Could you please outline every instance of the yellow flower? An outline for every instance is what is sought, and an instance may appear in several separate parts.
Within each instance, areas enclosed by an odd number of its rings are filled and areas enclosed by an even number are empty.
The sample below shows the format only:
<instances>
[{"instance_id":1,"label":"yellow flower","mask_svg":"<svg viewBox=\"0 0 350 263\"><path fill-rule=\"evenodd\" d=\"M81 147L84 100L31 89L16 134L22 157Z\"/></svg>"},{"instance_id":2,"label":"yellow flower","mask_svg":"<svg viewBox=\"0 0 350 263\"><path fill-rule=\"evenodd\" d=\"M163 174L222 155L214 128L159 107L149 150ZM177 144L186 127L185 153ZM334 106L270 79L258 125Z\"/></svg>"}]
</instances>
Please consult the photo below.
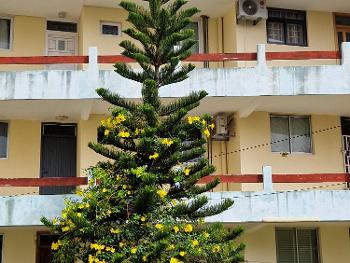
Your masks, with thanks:
<instances>
[{"instance_id":1,"label":"yellow flower","mask_svg":"<svg viewBox=\"0 0 350 263\"><path fill-rule=\"evenodd\" d=\"M142 259L143 262L147 262L148 260L147 256L143 256Z\"/></svg>"},{"instance_id":2,"label":"yellow flower","mask_svg":"<svg viewBox=\"0 0 350 263\"><path fill-rule=\"evenodd\" d=\"M130 137L130 133L126 131L120 131L118 134L118 136L122 138L126 138Z\"/></svg>"},{"instance_id":3,"label":"yellow flower","mask_svg":"<svg viewBox=\"0 0 350 263\"><path fill-rule=\"evenodd\" d=\"M220 252L221 248L219 245L215 245L212 249L212 252L216 253Z\"/></svg>"},{"instance_id":4,"label":"yellow flower","mask_svg":"<svg viewBox=\"0 0 350 263\"><path fill-rule=\"evenodd\" d=\"M82 217L82 214L81 213L77 213L77 217L80 217L78 218Z\"/></svg>"},{"instance_id":5,"label":"yellow flower","mask_svg":"<svg viewBox=\"0 0 350 263\"><path fill-rule=\"evenodd\" d=\"M205 129L204 132L203 132L206 137L210 137L210 133L209 129Z\"/></svg>"},{"instance_id":6,"label":"yellow flower","mask_svg":"<svg viewBox=\"0 0 350 263\"><path fill-rule=\"evenodd\" d=\"M207 121L205 120L200 121L203 123L201 124L205 126L207 123Z\"/></svg>"},{"instance_id":7,"label":"yellow flower","mask_svg":"<svg viewBox=\"0 0 350 263\"><path fill-rule=\"evenodd\" d=\"M205 238L209 238L210 236L210 234L206 232L203 233L203 234Z\"/></svg>"},{"instance_id":8,"label":"yellow flower","mask_svg":"<svg viewBox=\"0 0 350 263\"><path fill-rule=\"evenodd\" d=\"M87 202L85 205L86 208L89 208L90 206L89 202L88 204Z\"/></svg>"},{"instance_id":9,"label":"yellow flower","mask_svg":"<svg viewBox=\"0 0 350 263\"><path fill-rule=\"evenodd\" d=\"M60 245L60 244L59 240L58 242L53 242L51 245L51 250L58 250Z\"/></svg>"},{"instance_id":10,"label":"yellow flower","mask_svg":"<svg viewBox=\"0 0 350 263\"><path fill-rule=\"evenodd\" d=\"M175 199L172 199L171 202L174 206L178 203L177 202Z\"/></svg>"},{"instance_id":11,"label":"yellow flower","mask_svg":"<svg viewBox=\"0 0 350 263\"><path fill-rule=\"evenodd\" d=\"M175 249L175 245L172 244L167 247L167 251L174 250Z\"/></svg>"},{"instance_id":12,"label":"yellow flower","mask_svg":"<svg viewBox=\"0 0 350 263\"><path fill-rule=\"evenodd\" d=\"M179 254L181 257L185 256L186 252L184 251L180 251Z\"/></svg>"},{"instance_id":13,"label":"yellow flower","mask_svg":"<svg viewBox=\"0 0 350 263\"><path fill-rule=\"evenodd\" d=\"M184 263L176 258L173 258L173 256L170 260L170 263Z\"/></svg>"},{"instance_id":14,"label":"yellow flower","mask_svg":"<svg viewBox=\"0 0 350 263\"><path fill-rule=\"evenodd\" d=\"M189 116L188 119L188 123L191 124L193 123L193 119L192 116Z\"/></svg>"},{"instance_id":15,"label":"yellow flower","mask_svg":"<svg viewBox=\"0 0 350 263\"><path fill-rule=\"evenodd\" d=\"M104 250L111 252L111 253L115 253L115 248L111 247L106 247L106 249Z\"/></svg>"},{"instance_id":16,"label":"yellow flower","mask_svg":"<svg viewBox=\"0 0 350 263\"><path fill-rule=\"evenodd\" d=\"M185 231L185 232L189 233L193 231L193 228L191 224L187 224L184 229Z\"/></svg>"},{"instance_id":17,"label":"yellow flower","mask_svg":"<svg viewBox=\"0 0 350 263\"><path fill-rule=\"evenodd\" d=\"M161 189L162 190L158 190L157 193L160 197L161 198L163 199L163 197L164 199L167 194L167 192L165 190Z\"/></svg>"},{"instance_id":18,"label":"yellow flower","mask_svg":"<svg viewBox=\"0 0 350 263\"><path fill-rule=\"evenodd\" d=\"M106 129L104 132L104 135L107 136L110 134L110 130Z\"/></svg>"},{"instance_id":19,"label":"yellow flower","mask_svg":"<svg viewBox=\"0 0 350 263\"><path fill-rule=\"evenodd\" d=\"M198 116L194 116L193 119L194 122L196 122L200 121L200 117Z\"/></svg>"},{"instance_id":20,"label":"yellow flower","mask_svg":"<svg viewBox=\"0 0 350 263\"><path fill-rule=\"evenodd\" d=\"M171 140L167 138L166 138L162 140L162 144L167 146L170 147L174 142Z\"/></svg>"},{"instance_id":21,"label":"yellow flower","mask_svg":"<svg viewBox=\"0 0 350 263\"><path fill-rule=\"evenodd\" d=\"M199 241L195 239L196 240L192 240L192 242L191 242L193 247L198 246L199 245Z\"/></svg>"},{"instance_id":22,"label":"yellow flower","mask_svg":"<svg viewBox=\"0 0 350 263\"><path fill-rule=\"evenodd\" d=\"M121 231L117 228L111 228L110 231L112 234L119 234L120 232Z\"/></svg>"},{"instance_id":23,"label":"yellow flower","mask_svg":"<svg viewBox=\"0 0 350 263\"><path fill-rule=\"evenodd\" d=\"M119 242L119 247L121 248L125 247L126 244L123 242Z\"/></svg>"},{"instance_id":24,"label":"yellow flower","mask_svg":"<svg viewBox=\"0 0 350 263\"><path fill-rule=\"evenodd\" d=\"M165 228L164 227L162 224L157 223L155 226L155 228L161 231Z\"/></svg>"},{"instance_id":25,"label":"yellow flower","mask_svg":"<svg viewBox=\"0 0 350 263\"><path fill-rule=\"evenodd\" d=\"M208 129L209 127L212 131L215 127L215 124L213 123L209 125L208 124Z\"/></svg>"},{"instance_id":26,"label":"yellow flower","mask_svg":"<svg viewBox=\"0 0 350 263\"><path fill-rule=\"evenodd\" d=\"M62 213L62 218L65 219L67 218L67 213L65 212Z\"/></svg>"},{"instance_id":27,"label":"yellow flower","mask_svg":"<svg viewBox=\"0 0 350 263\"><path fill-rule=\"evenodd\" d=\"M178 233L179 231L179 227L178 226L174 226L173 229L175 233Z\"/></svg>"},{"instance_id":28,"label":"yellow flower","mask_svg":"<svg viewBox=\"0 0 350 263\"><path fill-rule=\"evenodd\" d=\"M131 250L131 254L136 254L137 252L137 247L132 247Z\"/></svg>"},{"instance_id":29,"label":"yellow flower","mask_svg":"<svg viewBox=\"0 0 350 263\"><path fill-rule=\"evenodd\" d=\"M108 189L104 188L102 190L103 193L107 192L107 190Z\"/></svg>"},{"instance_id":30,"label":"yellow flower","mask_svg":"<svg viewBox=\"0 0 350 263\"><path fill-rule=\"evenodd\" d=\"M100 245L96 243L92 244L90 246L91 249L96 249L94 250L100 251L104 249L105 249L105 245Z\"/></svg>"},{"instance_id":31,"label":"yellow flower","mask_svg":"<svg viewBox=\"0 0 350 263\"><path fill-rule=\"evenodd\" d=\"M191 170L189 168L185 168L184 173L186 176L189 176Z\"/></svg>"},{"instance_id":32,"label":"yellow flower","mask_svg":"<svg viewBox=\"0 0 350 263\"><path fill-rule=\"evenodd\" d=\"M52 225L53 223L54 225L58 223L57 217L56 219L55 217L52 221Z\"/></svg>"},{"instance_id":33,"label":"yellow flower","mask_svg":"<svg viewBox=\"0 0 350 263\"><path fill-rule=\"evenodd\" d=\"M117 122L119 124L125 121L126 119L125 115L120 113L121 114L118 114L115 118L115 119Z\"/></svg>"},{"instance_id":34,"label":"yellow flower","mask_svg":"<svg viewBox=\"0 0 350 263\"><path fill-rule=\"evenodd\" d=\"M70 229L70 227L68 226L66 226L62 228L62 232L68 232Z\"/></svg>"},{"instance_id":35,"label":"yellow flower","mask_svg":"<svg viewBox=\"0 0 350 263\"><path fill-rule=\"evenodd\" d=\"M155 152L154 154L149 156L149 158L150 160L154 159L155 160L159 158L159 154Z\"/></svg>"},{"instance_id":36,"label":"yellow flower","mask_svg":"<svg viewBox=\"0 0 350 263\"><path fill-rule=\"evenodd\" d=\"M144 133L144 129L142 129L136 128L135 131L135 135L143 134Z\"/></svg>"},{"instance_id":37,"label":"yellow flower","mask_svg":"<svg viewBox=\"0 0 350 263\"><path fill-rule=\"evenodd\" d=\"M147 221L146 220L146 217L145 216L141 216L140 220L143 222Z\"/></svg>"}]
</instances>

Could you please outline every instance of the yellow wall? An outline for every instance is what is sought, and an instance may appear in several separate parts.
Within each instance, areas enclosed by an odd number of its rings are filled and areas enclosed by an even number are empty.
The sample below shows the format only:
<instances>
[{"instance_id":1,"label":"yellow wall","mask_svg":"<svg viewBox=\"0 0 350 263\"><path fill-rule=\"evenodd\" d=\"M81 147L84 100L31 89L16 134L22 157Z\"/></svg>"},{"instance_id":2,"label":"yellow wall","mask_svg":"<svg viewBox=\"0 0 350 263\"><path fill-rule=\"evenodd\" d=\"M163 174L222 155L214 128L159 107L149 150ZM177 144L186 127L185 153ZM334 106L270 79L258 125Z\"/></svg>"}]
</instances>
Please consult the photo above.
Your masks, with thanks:
<instances>
[{"instance_id":1,"label":"yellow wall","mask_svg":"<svg viewBox=\"0 0 350 263\"><path fill-rule=\"evenodd\" d=\"M243 241L246 245L245 258L248 262L262 262L277 263L276 254L275 229L275 225L257 225L254 227L248 228L243 236ZM347 226L323 225L318 228L319 244L320 262L325 263L348 262L350 256L350 252L349 248L350 244ZM287 227L293 227L292 225Z\"/></svg>"},{"instance_id":2,"label":"yellow wall","mask_svg":"<svg viewBox=\"0 0 350 263\"><path fill-rule=\"evenodd\" d=\"M130 38L124 33L120 36L106 36L101 34L100 25L101 21L108 22L113 22L120 23L123 31L131 25L126 21L127 17L127 12L121 9L117 8L107 8L91 6L84 6L81 11L80 24L81 22L80 29L82 33L80 41L82 41L81 48L81 54L88 55L88 47L94 46L98 47L98 51L100 55L120 54L123 49L118 44L123 40Z\"/></svg>"},{"instance_id":3,"label":"yellow wall","mask_svg":"<svg viewBox=\"0 0 350 263\"><path fill-rule=\"evenodd\" d=\"M32 263L36 262L36 240L37 230L32 228L0 228L0 234L4 234L3 251L3 262L6 263Z\"/></svg>"},{"instance_id":4,"label":"yellow wall","mask_svg":"<svg viewBox=\"0 0 350 263\"><path fill-rule=\"evenodd\" d=\"M78 166L78 175L84 175L84 170L94 165L99 161L102 161L103 159L101 156L88 147L88 142L97 142L97 128L100 124L100 120L103 119L103 116L97 115L92 115L89 120L85 121L80 121L78 124L78 136L77 141L78 145L77 147L78 151L77 155L78 155L77 161L78 163L77 168Z\"/></svg>"},{"instance_id":5,"label":"yellow wall","mask_svg":"<svg viewBox=\"0 0 350 263\"><path fill-rule=\"evenodd\" d=\"M236 12L234 4L233 6L224 16L224 40L225 52L256 52L256 48L257 44L267 44L267 48L266 46L267 51L276 51L280 52L287 51L329 51L336 50L337 48L335 37L333 14L330 12L307 11L307 23L308 45L307 47L271 44L267 43L266 28L266 22L262 21L255 26L249 21L236 22ZM289 61L285 62L269 62L268 64L272 66L283 65L301 65L334 64L336 61ZM256 63L240 62L239 66L252 66ZM234 63L225 63L229 66L237 65Z\"/></svg>"},{"instance_id":6,"label":"yellow wall","mask_svg":"<svg viewBox=\"0 0 350 263\"><path fill-rule=\"evenodd\" d=\"M41 123L38 121L31 121L13 120L9 122L9 130L8 159L0 159L0 178L35 178L39 177L40 171L40 161L41 127ZM0 188L0 194L4 195L6 194L27 193L37 191L37 188L18 188L12 187L10 188Z\"/></svg>"},{"instance_id":7,"label":"yellow wall","mask_svg":"<svg viewBox=\"0 0 350 263\"><path fill-rule=\"evenodd\" d=\"M286 157L282 157L281 153L273 153L271 150L271 145L266 146L255 149L243 151L241 155L242 174L255 174L261 172L262 166L267 165L271 165L274 173L290 174L297 173L343 173L343 162L341 150L341 129L335 129L330 131L319 133L312 135L313 150L313 154L291 154ZM239 120L240 140L240 144L241 148L245 148L257 145L269 143L271 141L270 128L270 115L266 112L256 112L247 118L243 118ZM336 116L325 116L313 115L311 118L311 125L312 131L316 131L340 125L340 118Z\"/></svg>"}]
</instances>

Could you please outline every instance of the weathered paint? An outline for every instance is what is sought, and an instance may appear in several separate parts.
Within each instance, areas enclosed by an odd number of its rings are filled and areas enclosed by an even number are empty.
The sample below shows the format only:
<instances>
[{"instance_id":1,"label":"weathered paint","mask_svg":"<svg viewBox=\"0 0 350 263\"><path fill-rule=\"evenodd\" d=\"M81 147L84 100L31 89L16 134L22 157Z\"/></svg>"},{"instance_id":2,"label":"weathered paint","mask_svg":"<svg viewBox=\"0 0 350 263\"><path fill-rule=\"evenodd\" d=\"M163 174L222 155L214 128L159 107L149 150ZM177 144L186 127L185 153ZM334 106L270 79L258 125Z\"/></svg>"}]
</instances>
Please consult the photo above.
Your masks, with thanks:
<instances>
[{"instance_id":1,"label":"weathered paint","mask_svg":"<svg viewBox=\"0 0 350 263\"><path fill-rule=\"evenodd\" d=\"M350 43L345 43L344 48L344 60L342 65L332 65L301 67L268 67L260 60L257 67L243 68L222 68L198 69L191 73L189 78L183 82L170 85L165 89L161 89L160 93L161 97L179 97L187 95L190 91L205 90L213 97L230 96L263 96L308 95L335 94L350 94L350 51ZM97 98L95 91L96 87L104 87L116 92L127 98L141 98L141 84L121 77L112 70L99 70L94 64L87 70L55 70L11 72L0 72L0 100L29 99L80 99Z\"/></svg>"},{"instance_id":2,"label":"weathered paint","mask_svg":"<svg viewBox=\"0 0 350 263\"><path fill-rule=\"evenodd\" d=\"M214 204L219 202L226 198L231 198L236 202L231 208L219 215L207 218L206 222L241 223L246 223L251 222L255 223L272 222L301 222L306 221L327 222L350 221L350 205L348 201L350 197L350 191L344 190L335 191L302 191L280 192L235 192L207 193L211 203ZM0 211L4 211L0 215L0 226L37 226L42 225L39 219L43 216L50 218L59 216L64 206L64 198L69 197L75 199L79 197L73 195L63 196L65 195L49 196L32 195L28 196L6 197L0 198Z\"/></svg>"}]
</instances>

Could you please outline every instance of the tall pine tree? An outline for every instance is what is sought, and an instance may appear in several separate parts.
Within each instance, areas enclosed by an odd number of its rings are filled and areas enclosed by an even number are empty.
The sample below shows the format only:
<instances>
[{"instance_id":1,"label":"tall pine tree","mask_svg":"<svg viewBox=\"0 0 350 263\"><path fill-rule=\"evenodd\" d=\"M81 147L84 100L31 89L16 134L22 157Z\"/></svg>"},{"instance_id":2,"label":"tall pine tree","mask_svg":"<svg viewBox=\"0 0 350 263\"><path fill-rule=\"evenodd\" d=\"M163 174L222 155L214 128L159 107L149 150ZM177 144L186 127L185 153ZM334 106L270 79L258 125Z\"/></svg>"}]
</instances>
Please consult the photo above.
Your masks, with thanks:
<instances>
[{"instance_id":1,"label":"tall pine tree","mask_svg":"<svg viewBox=\"0 0 350 263\"><path fill-rule=\"evenodd\" d=\"M209 116L188 116L188 112L198 106L200 101L208 94L204 91L196 92L167 104L162 103L159 96L159 89L167 85L185 80L194 68L190 63L179 67L179 63L190 56L192 46L197 42L193 40L193 30L186 29L191 22L191 17L200 11L196 8L185 9L186 0L147 0L149 8L144 8L131 2L122 1L120 5L128 12L128 21L134 26L123 32L139 43L124 40L119 45L124 48L123 55L133 59L141 66L142 71L135 71L125 64L115 64L115 71L122 76L142 84L142 103L133 103L103 88L96 90L102 99L113 105L111 116L102 122L98 130L98 143L90 143L89 147L109 160L97 164L92 170L93 180L98 184L90 184L88 188L80 193L82 197L81 201L67 201L61 217L53 220L42 219L44 224L60 235L60 239L52 244L55 262L63 262L72 263L78 260L85 262L168 262L172 263L187 262L241 262L243 246L232 241L241 235L242 229L227 230L220 224L208 225L203 222L204 217L218 214L228 209L234 203L230 199L216 205L209 205L207 197L203 194L218 185L219 181L215 180L204 186L198 186L197 182L215 170L203 156L207 139L214 127Z\"/></svg>"}]
</instances>

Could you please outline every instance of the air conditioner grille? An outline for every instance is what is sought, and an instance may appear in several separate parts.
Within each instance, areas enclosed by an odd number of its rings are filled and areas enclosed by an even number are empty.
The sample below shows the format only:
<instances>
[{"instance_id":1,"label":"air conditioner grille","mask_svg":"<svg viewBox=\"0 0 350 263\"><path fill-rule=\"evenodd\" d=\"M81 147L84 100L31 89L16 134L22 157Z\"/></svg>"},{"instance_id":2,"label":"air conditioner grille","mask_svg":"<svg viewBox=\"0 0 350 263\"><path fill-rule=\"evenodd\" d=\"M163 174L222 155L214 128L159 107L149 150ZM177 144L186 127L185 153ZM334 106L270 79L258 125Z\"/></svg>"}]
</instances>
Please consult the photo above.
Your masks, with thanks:
<instances>
[{"instance_id":1,"label":"air conditioner grille","mask_svg":"<svg viewBox=\"0 0 350 263\"><path fill-rule=\"evenodd\" d=\"M248 0L244 2L242 7L245 13L252 16L256 14L258 11L258 6L256 2L251 0Z\"/></svg>"}]
</instances>

